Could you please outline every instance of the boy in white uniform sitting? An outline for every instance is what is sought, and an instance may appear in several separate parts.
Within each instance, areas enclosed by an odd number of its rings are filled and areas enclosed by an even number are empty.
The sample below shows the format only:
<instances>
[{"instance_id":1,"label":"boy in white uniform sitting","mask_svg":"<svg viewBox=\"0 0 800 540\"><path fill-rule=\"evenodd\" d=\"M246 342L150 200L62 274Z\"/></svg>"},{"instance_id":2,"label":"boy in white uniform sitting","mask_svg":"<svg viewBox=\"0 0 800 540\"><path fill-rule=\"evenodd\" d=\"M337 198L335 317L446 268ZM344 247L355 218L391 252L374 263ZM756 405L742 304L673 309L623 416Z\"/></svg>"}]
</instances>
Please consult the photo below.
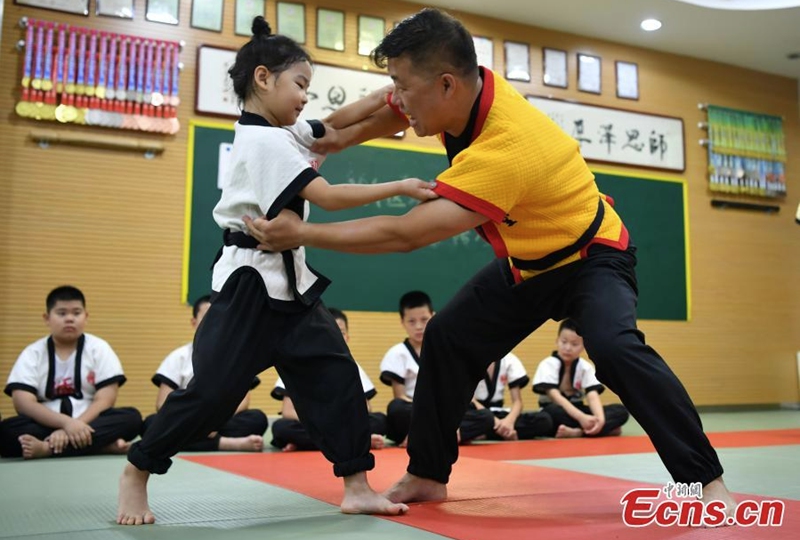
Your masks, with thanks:
<instances>
[{"instance_id":1,"label":"boy in white uniform sitting","mask_svg":"<svg viewBox=\"0 0 800 540\"><path fill-rule=\"evenodd\" d=\"M486 409L491 411L495 418L493 428L485 434L488 440L526 440L550 435L552 428L552 418L544 412L523 412L523 403L521 390L527 386L530 380L526 370L519 358L510 352L498 362L491 363L483 380L478 383L473 399L473 406L477 409ZM512 402L510 408L504 407L504 392L507 385Z\"/></svg>"},{"instance_id":2,"label":"boy in white uniform sitting","mask_svg":"<svg viewBox=\"0 0 800 540\"><path fill-rule=\"evenodd\" d=\"M11 370L4 392L12 398L18 416L5 419L0 427L0 456L30 459L58 456L62 457L104 453L125 454L130 442L140 433L142 422L140 413L134 408L114 408L119 387L126 381L119 359L107 342L83 331L88 317L84 294L73 286L60 286L47 295L44 321L52 334L35 342L24 349Z\"/></svg>"},{"instance_id":3,"label":"boy in white uniform sitting","mask_svg":"<svg viewBox=\"0 0 800 540\"><path fill-rule=\"evenodd\" d=\"M556 351L549 357L541 361L534 376L533 391L540 395L540 404L545 412L553 418L553 429L549 435L561 438L620 435L622 425L627 421L629 414L626 408L619 404L602 406L599 395L606 389L596 378L594 366L580 356L584 349L582 337L578 333L578 328L572 320L566 319L560 323ZM584 396L588 404L584 404Z\"/></svg>"},{"instance_id":4,"label":"boy in white uniform sitting","mask_svg":"<svg viewBox=\"0 0 800 540\"><path fill-rule=\"evenodd\" d=\"M399 303L399 311L402 325L407 333L407 338L401 343L395 345L388 350L380 364L380 381L392 388L394 399L388 404L387 411L388 428L387 437L401 447L406 447L412 412L412 405L419 367L419 356L421 352L424 332L428 322L434 315L431 298L423 291L411 291L402 296ZM474 406L467 409L458 430L459 443L466 443L492 430L494 423L494 415L486 409L477 410Z\"/></svg>"},{"instance_id":5,"label":"boy in white uniform sitting","mask_svg":"<svg viewBox=\"0 0 800 540\"><path fill-rule=\"evenodd\" d=\"M272 428L273 439L271 443L274 447L279 448L286 452L298 450L317 450L306 429L299 420L291 398L287 392L282 379L278 378L271 394L273 398L282 402L281 411L281 418L274 422ZM370 400L377 394L374 385L360 365L357 366L369 414L369 421L371 437L371 449L378 449L383 448L387 425L386 415L380 412L371 412ZM345 341L349 343L349 332L347 316L340 310L332 307L328 310L334 318L341 331Z\"/></svg>"},{"instance_id":6,"label":"boy in white uniform sitting","mask_svg":"<svg viewBox=\"0 0 800 540\"><path fill-rule=\"evenodd\" d=\"M248 393L239 405L235 413L219 429L186 445L182 451L239 451L260 452L263 448L263 436L268 426L267 416L259 409L249 409L250 393ZM159 389L156 404L156 410L160 409L170 394L175 390L185 390L194 375L192 363L193 344L190 342L171 352L164 360L151 380ZM201 322L210 305L210 294L199 298L194 302L193 310L192 326L195 330ZM147 430L156 415L150 415L144 420L143 433ZM255 376L251 390L260 384L259 378Z\"/></svg>"}]
</instances>

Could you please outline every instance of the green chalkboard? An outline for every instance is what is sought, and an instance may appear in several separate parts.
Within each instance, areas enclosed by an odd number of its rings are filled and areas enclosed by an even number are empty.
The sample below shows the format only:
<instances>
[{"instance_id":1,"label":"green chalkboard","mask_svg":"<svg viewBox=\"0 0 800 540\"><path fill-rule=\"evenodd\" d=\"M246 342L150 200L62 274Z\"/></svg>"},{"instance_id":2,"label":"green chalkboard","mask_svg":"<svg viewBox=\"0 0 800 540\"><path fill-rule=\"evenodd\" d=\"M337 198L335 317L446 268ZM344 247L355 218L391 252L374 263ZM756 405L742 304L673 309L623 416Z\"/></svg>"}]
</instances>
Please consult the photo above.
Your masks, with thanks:
<instances>
[{"instance_id":1,"label":"green chalkboard","mask_svg":"<svg viewBox=\"0 0 800 540\"><path fill-rule=\"evenodd\" d=\"M639 294L638 317L642 319L685 320L689 319L687 226L685 212L685 184L680 181L623 176L594 171L598 186L602 192L612 197L615 202L614 208L622 218L633 242L637 248L637 275Z\"/></svg>"},{"instance_id":2,"label":"green chalkboard","mask_svg":"<svg viewBox=\"0 0 800 540\"><path fill-rule=\"evenodd\" d=\"M492 249L473 231L408 254L356 255L308 248L307 257L311 265L333 281L323 297L326 304L347 310L388 312L396 310L399 297L409 290L420 289L430 293L435 306L442 306L466 280L493 257ZM596 173L600 190L612 196L639 251L640 319L686 320L688 312L683 183ZM211 277L210 265L221 243L221 232L213 220L212 211L220 196L217 181L219 154L234 139L231 128L193 122L189 135L190 142L187 199L187 217L183 299L189 302L209 292ZM432 179L448 165L444 154L384 144L358 146L328 157L319 171L330 182L371 183L409 177ZM402 198L396 198L345 211L329 212L312 207L311 222L339 221L380 214L402 215L416 202Z\"/></svg>"}]
</instances>

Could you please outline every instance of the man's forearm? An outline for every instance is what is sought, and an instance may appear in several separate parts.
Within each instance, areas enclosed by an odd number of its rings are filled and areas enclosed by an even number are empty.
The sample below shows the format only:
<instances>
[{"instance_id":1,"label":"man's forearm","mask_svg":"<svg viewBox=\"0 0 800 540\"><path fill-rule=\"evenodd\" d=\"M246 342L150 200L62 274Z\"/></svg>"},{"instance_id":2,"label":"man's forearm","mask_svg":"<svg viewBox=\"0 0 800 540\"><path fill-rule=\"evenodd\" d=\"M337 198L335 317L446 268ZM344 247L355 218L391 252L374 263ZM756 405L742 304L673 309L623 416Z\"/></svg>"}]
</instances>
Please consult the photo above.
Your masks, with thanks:
<instances>
[{"instance_id":1,"label":"man's forearm","mask_svg":"<svg viewBox=\"0 0 800 540\"><path fill-rule=\"evenodd\" d=\"M403 216L376 216L357 220L320 224L304 223L301 232L301 245L352 253L367 254L399 252L407 252L425 245L402 230L398 222Z\"/></svg>"}]
</instances>

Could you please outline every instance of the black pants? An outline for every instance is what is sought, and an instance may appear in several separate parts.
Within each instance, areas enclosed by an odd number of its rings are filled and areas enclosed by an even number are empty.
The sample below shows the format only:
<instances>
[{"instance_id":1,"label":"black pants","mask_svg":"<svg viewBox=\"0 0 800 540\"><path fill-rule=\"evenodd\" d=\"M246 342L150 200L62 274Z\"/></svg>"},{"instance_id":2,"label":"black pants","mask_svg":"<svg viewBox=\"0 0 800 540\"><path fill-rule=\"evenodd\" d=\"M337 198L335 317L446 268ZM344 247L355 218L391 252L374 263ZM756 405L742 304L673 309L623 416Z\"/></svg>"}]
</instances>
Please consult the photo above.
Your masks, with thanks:
<instances>
[{"instance_id":1,"label":"black pants","mask_svg":"<svg viewBox=\"0 0 800 540\"><path fill-rule=\"evenodd\" d=\"M225 422L220 428L213 430L217 432L214 437L205 436L187 445L180 451L197 452L218 451L221 437L239 438L254 435L263 435L268 427L268 417L259 409L247 409L236 414ZM157 416L154 414L147 417L144 421L142 429L142 434L146 433Z\"/></svg>"},{"instance_id":2,"label":"black pants","mask_svg":"<svg viewBox=\"0 0 800 540\"><path fill-rule=\"evenodd\" d=\"M494 415L487 409L477 410L473 407L468 407L461 416L461 422L452 430L455 437L456 427L460 432L460 439L462 443L468 442L481 435L485 435L492 430L494 423ZM411 423L413 403L397 398L390 402L387 408L387 414L388 426L387 437L395 443L400 444L408 436Z\"/></svg>"},{"instance_id":3,"label":"black pants","mask_svg":"<svg viewBox=\"0 0 800 540\"><path fill-rule=\"evenodd\" d=\"M59 454L53 454L54 457L67 457L97 454L105 447L119 439L130 441L138 436L142 425L142 417L137 409L130 407L111 408L101 412L99 416L89 424L94 430L91 444L84 448L75 448L69 445ZM3 420L0 424L0 457L22 457L22 449L17 437L23 435L30 435L42 441L57 429L44 426L27 416L20 415Z\"/></svg>"},{"instance_id":4,"label":"black pants","mask_svg":"<svg viewBox=\"0 0 800 540\"><path fill-rule=\"evenodd\" d=\"M615 404L603 406L605 421L604 427L593 437L605 436L615 429L619 428L626 423L630 415L623 405ZM560 405L550 404L543 408L543 412L552 418L552 430L545 436L554 437L557 431L558 426L563 425L574 428L580 427L579 422L571 417ZM587 405L579 404L572 404L578 409L590 415L593 414L591 410Z\"/></svg>"},{"instance_id":5,"label":"black pants","mask_svg":"<svg viewBox=\"0 0 800 540\"><path fill-rule=\"evenodd\" d=\"M272 428L272 434L273 438L271 442L272 446L279 448L283 448L288 444L294 444L298 450L318 450L317 446L311 438L302 423L296 420L281 418L274 422ZM385 414L378 412L373 413L369 413L370 434L386 435L387 430L387 418Z\"/></svg>"},{"instance_id":6,"label":"black pants","mask_svg":"<svg viewBox=\"0 0 800 540\"><path fill-rule=\"evenodd\" d=\"M568 317L575 319L587 350L596 366L598 379L614 391L647 433L674 480L686 483L701 482L704 486L724 472L715 453L703 431L700 419L685 389L661 357L648 345L636 325L636 305L637 297L634 249L624 252L603 246L593 246L587 258L515 284L505 259L494 261L477 273L427 325L422 348L408 447L408 473L446 483L458 454L455 432L477 385L491 362L499 360L548 319L558 320Z\"/></svg>"},{"instance_id":7,"label":"black pants","mask_svg":"<svg viewBox=\"0 0 800 540\"><path fill-rule=\"evenodd\" d=\"M288 313L276 310L270 305L262 279L254 268L242 267L232 274L212 303L195 335L193 358L194 377L185 390L176 390L169 395L142 440L131 447L128 458L136 468L158 474L166 473L171 463L171 457L183 448L214 430L232 415L249 390L256 375L274 364L292 398L299 417L326 458L333 463L335 476L347 476L374 468L374 457L370 452L370 434L363 390L355 363L335 321L321 301L298 313Z\"/></svg>"},{"instance_id":8,"label":"black pants","mask_svg":"<svg viewBox=\"0 0 800 540\"><path fill-rule=\"evenodd\" d=\"M538 437L550 437L552 431L553 421L550 415L540 411L535 412L523 412L517 418L514 425L519 440L529 440ZM505 440L494 431L493 425L492 429L486 433L488 439L493 440ZM496 411L492 414L502 420L508 415L508 411Z\"/></svg>"}]
</instances>

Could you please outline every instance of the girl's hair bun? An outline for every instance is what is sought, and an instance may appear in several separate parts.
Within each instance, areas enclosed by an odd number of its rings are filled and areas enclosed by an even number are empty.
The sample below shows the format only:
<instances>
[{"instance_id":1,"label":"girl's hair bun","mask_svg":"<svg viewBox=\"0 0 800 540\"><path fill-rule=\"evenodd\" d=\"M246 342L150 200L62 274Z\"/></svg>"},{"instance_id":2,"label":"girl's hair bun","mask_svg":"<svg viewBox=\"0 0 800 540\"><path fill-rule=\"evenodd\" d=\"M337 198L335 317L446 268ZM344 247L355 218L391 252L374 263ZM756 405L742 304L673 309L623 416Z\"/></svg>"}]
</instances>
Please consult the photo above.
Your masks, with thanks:
<instances>
[{"instance_id":1,"label":"girl's hair bun","mask_svg":"<svg viewBox=\"0 0 800 540\"><path fill-rule=\"evenodd\" d=\"M253 19L251 30L254 36L262 36L267 37L272 34L270 25L263 16L258 16Z\"/></svg>"}]
</instances>

